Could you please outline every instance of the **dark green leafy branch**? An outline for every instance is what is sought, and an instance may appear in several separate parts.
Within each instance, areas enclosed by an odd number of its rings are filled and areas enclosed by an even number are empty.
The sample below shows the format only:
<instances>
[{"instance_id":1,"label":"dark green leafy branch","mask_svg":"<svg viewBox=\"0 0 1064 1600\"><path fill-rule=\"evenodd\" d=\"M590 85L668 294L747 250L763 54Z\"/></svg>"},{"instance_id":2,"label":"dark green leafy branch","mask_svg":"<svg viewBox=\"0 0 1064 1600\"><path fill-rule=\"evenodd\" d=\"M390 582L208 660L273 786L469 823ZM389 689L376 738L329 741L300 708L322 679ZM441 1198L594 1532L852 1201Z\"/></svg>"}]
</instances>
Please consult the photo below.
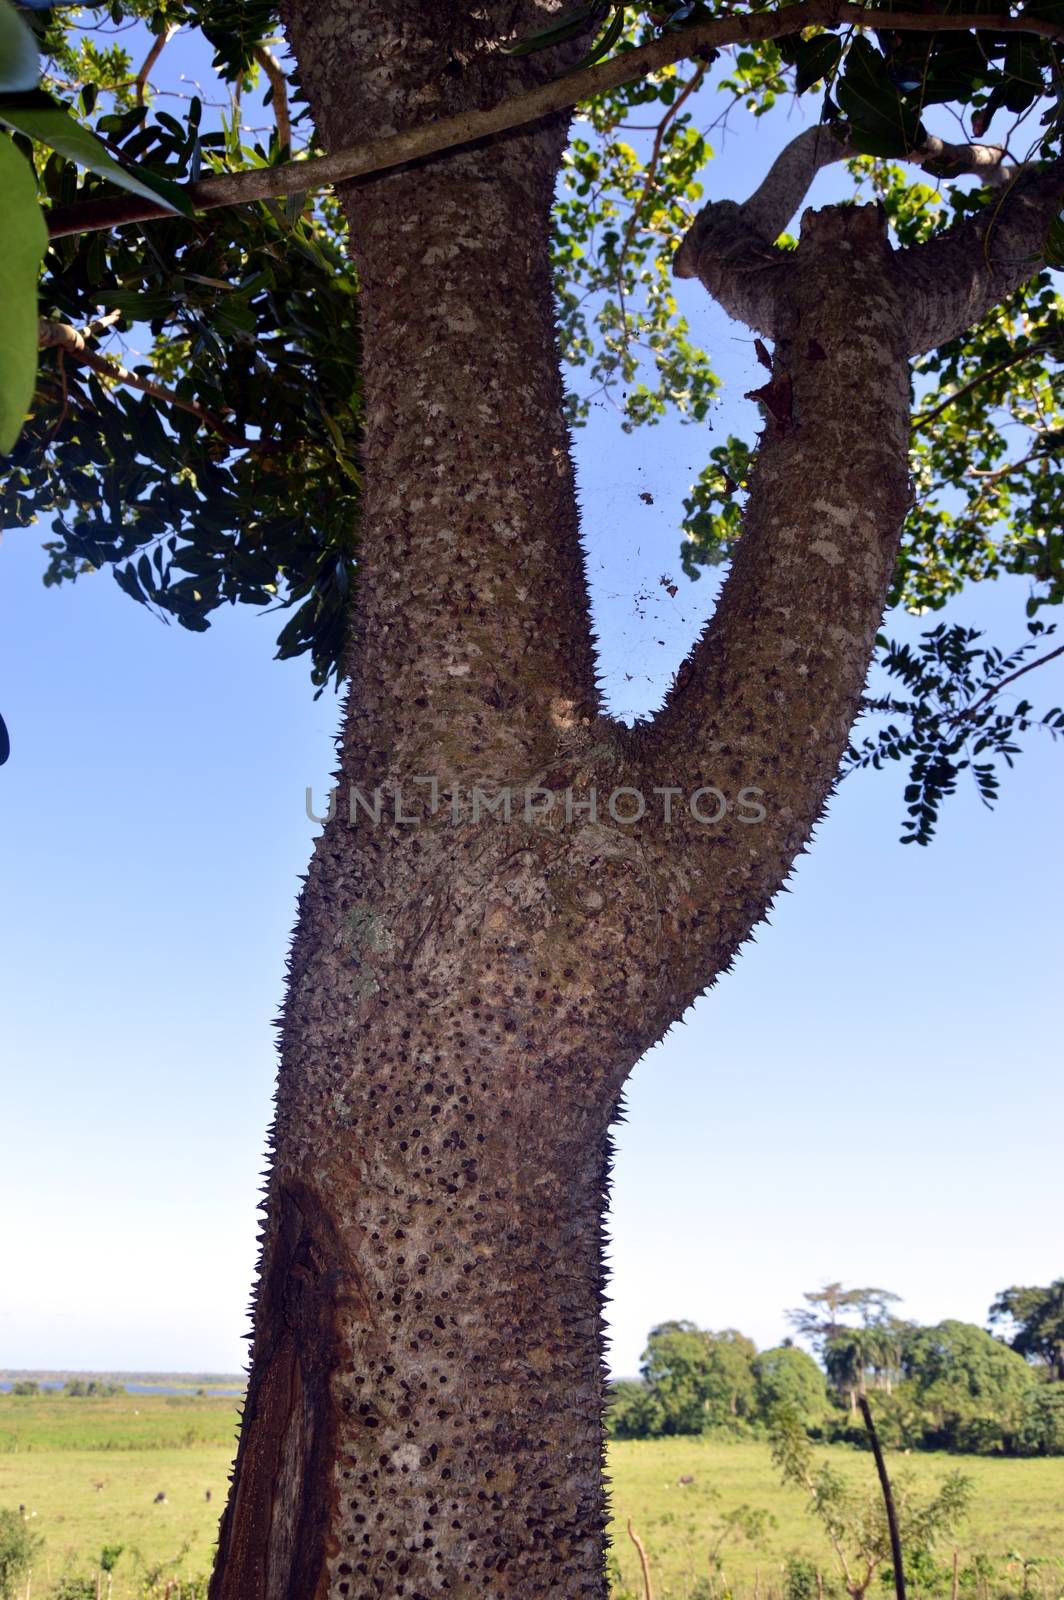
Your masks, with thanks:
<instances>
[{"instance_id":1,"label":"dark green leafy branch","mask_svg":"<svg viewBox=\"0 0 1064 1600\"><path fill-rule=\"evenodd\" d=\"M1030 638L1011 654L981 643L978 630L943 623L923 634L917 647L881 639L877 665L906 691L867 697L863 704L863 714L893 719L876 733L849 747L842 773L901 760L909 762L909 780L904 796L908 816L903 825L902 843L928 844L936 831L941 803L956 791L961 773L970 772L983 803L992 808L999 792L998 761L1011 768L1021 749L1016 738L1032 728L1044 729L1054 738L1064 733L1064 711L1057 706L1038 716L1026 699L1004 706L1002 692L1022 675L1064 654L1064 646L1035 657L1040 642L1055 630L1036 622L1029 624Z\"/></svg>"},{"instance_id":2,"label":"dark green leafy branch","mask_svg":"<svg viewBox=\"0 0 1064 1600\"><path fill-rule=\"evenodd\" d=\"M100 305L119 315L105 330L109 340L142 328L151 340L150 359L122 363L146 384L166 385L183 409L129 394L113 384L115 362L94 333L85 340L92 361L72 360L61 342L45 350L34 415L13 453L0 492L0 514L8 526L55 518L46 583L56 583L108 565L129 596L198 632L223 601L293 608L277 644L281 657L310 653L313 679L320 686L337 672L354 575L359 491L360 386L356 284L333 202L312 211L271 203L220 214L206 222L169 221L155 224L149 243L130 230L54 241L43 288L48 320L73 329L97 324ZM136 107L97 122L110 143L177 175L216 159L228 136L200 131L194 106L186 123ZM78 180L72 167L51 157L40 172L45 197L52 202L65 200ZM224 421L224 433L202 427L202 414ZM244 159L266 160L266 153L251 150Z\"/></svg>"},{"instance_id":3,"label":"dark green leafy branch","mask_svg":"<svg viewBox=\"0 0 1064 1600\"><path fill-rule=\"evenodd\" d=\"M57 516L48 582L109 564L130 596L196 630L223 601L291 606L278 653L310 653L317 685L336 677L357 568L360 403L356 286L334 201L307 202L304 190L325 179L314 150L293 166L279 132L266 147L244 148L230 127L204 129L196 102L181 119L136 102L136 65L53 9L31 20L56 72L84 85L71 113L123 167L189 192L219 183L230 200L261 191L267 198L191 220L157 219L144 233L110 226L118 203L107 183L21 137L18 148L34 165L50 217L67 219L46 260L42 310L50 323L87 333L84 352L47 350L32 418L0 492L0 512L10 524ZM619 406L627 430L673 413L704 424L720 386L673 294L670 257L702 197L709 129L695 120L695 95L714 51L732 50L712 77L730 107L743 102L757 115L791 87L799 94L825 83L824 112L865 155L852 170L886 202L900 244L927 236L985 200L984 194L942 196L884 156L913 154L927 105L954 103L976 123L1003 109L1017 119L1045 108L1036 140L1048 154L1059 142L1063 0L1037 0L1022 11L954 13L937 28L926 14L807 0L777 12L679 4L582 6L563 19L567 40L589 33L595 62L490 112L500 128L583 96L557 207L554 252L564 356L582 388L571 404L577 421L597 395ZM1060 452L1064 423L1056 408L1061 305L1045 274L966 339L923 360L913 460L917 488L893 599L921 609L941 605L969 579L1017 571L1034 580L1031 608L1063 599ZM114 0L111 18L142 20L157 41L175 27L202 26L224 81L246 91L279 24L273 7L236 0ZM684 503L685 570L727 560L739 532L751 447L735 437L716 447ZM439 126L415 131L428 155L476 131ZM380 170L377 146L365 148L359 170ZM650 124L646 145L628 142L631 123ZM141 393L121 392L119 367ZM80 216L102 231L72 233ZM1004 445L1015 424L1025 443Z\"/></svg>"}]
</instances>

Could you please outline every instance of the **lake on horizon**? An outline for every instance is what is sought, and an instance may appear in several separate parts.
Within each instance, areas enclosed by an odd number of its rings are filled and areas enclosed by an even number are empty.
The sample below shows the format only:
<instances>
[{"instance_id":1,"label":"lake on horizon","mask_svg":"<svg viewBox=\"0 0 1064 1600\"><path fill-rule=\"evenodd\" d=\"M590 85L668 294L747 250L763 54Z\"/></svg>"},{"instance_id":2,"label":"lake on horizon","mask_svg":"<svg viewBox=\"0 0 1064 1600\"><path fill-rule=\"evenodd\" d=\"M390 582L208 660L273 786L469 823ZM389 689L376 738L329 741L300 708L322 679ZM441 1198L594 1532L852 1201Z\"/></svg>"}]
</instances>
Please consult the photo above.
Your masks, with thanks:
<instances>
[{"instance_id":1,"label":"lake on horizon","mask_svg":"<svg viewBox=\"0 0 1064 1600\"><path fill-rule=\"evenodd\" d=\"M194 1395L202 1387L207 1397L240 1397L244 1392L243 1387L216 1387L211 1385L173 1386L129 1382L121 1385L125 1393L133 1395ZM67 1379L32 1379L42 1392L63 1390ZM7 1378L0 1381L0 1392L10 1392L14 1383L25 1380ZM91 1381L91 1375L85 1374L86 1381Z\"/></svg>"}]
</instances>

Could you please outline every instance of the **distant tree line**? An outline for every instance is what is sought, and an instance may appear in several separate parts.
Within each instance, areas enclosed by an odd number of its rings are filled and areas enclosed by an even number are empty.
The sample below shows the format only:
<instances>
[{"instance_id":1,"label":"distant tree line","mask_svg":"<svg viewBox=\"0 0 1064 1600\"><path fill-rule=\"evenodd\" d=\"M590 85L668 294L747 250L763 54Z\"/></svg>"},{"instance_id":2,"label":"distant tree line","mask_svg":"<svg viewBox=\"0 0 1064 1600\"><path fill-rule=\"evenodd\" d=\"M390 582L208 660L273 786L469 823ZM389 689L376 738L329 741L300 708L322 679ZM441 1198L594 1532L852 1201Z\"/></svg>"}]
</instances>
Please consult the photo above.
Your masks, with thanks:
<instances>
[{"instance_id":1,"label":"distant tree line","mask_svg":"<svg viewBox=\"0 0 1064 1600\"><path fill-rule=\"evenodd\" d=\"M126 1393L125 1385L104 1380L75 1378L65 1382L59 1390L45 1388L36 1380L26 1379L16 1380L11 1384L10 1393L16 1396L26 1397L39 1395L43 1392L78 1398L92 1398L109 1397Z\"/></svg>"},{"instance_id":2,"label":"distant tree line","mask_svg":"<svg viewBox=\"0 0 1064 1600\"><path fill-rule=\"evenodd\" d=\"M1013 1287L1001 1292L988 1311L995 1332L953 1319L928 1327L901 1319L892 1311L899 1297L886 1290L830 1284L805 1296L805 1305L787 1316L797 1335L812 1347L815 1357L788 1338L780 1346L759 1352L753 1341L733 1328L711 1333L688 1321L664 1322L650 1332L638 1379L614 1382L608 1422L614 1438L646 1438L719 1432L766 1433L782 1410L800 1418L812 1438L865 1444L867 1435L858 1413L858 1397L874 1392L877 1424L883 1441L898 1448L943 1450L975 1454L1064 1455L1064 1281L1062 1277L1048 1287Z\"/></svg>"}]
</instances>

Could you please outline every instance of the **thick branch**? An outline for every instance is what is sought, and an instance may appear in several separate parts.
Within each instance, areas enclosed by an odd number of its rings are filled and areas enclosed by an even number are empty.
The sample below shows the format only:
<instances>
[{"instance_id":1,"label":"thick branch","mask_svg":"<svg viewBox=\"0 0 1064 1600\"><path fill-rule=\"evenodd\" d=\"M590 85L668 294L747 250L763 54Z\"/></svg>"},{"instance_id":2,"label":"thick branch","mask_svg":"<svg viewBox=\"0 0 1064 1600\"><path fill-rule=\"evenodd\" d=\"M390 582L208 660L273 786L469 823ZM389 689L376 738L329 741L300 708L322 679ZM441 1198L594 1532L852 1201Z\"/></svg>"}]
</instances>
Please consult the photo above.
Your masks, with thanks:
<instances>
[{"instance_id":1,"label":"thick branch","mask_svg":"<svg viewBox=\"0 0 1064 1600\"><path fill-rule=\"evenodd\" d=\"M802 132L786 146L774 162L762 183L741 208L744 221L768 243L773 243L797 212L818 172L828 165L852 155L854 151L826 125L819 124ZM678 276L690 275L677 271Z\"/></svg>"},{"instance_id":2,"label":"thick branch","mask_svg":"<svg viewBox=\"0 0 1064 1600\"><path fill-rule=\"evenodd\" d=\"M782 229L778 227L770 238L747 220L747 207L731 201L712 202L699 212L674 258L671 270L679 278L697 277L730 317L761 333L774 336L781 277L786 278L790 255L774 247L772 241ZM759 208L762 216L769 212L770 201Z\"/></svg>"},{"instance_id":3,"label":"thick branch","mask_svg":"<svg viewBox=\"0 0 1064 1600\"><path fill-rule=\"evenodd\" d=\"M236 174L219 174L187 187L186 193L199 210L277 197L373 175L539 119L646 76L676 62L735 44L761 42L795 34L810 26L896 29L919 32L969 31L1014 32L1064 39L1064 28L1038 18L959 13L955 14L870 10L844 0L803 0L775 11L723 16L698 26L668 34L598 65L560 77L488 108L466 112L324 156ZM53 210L48 226L52 237L99 230L169 215L164 209L133 196L120 196Z\"/></svg>"},{"instance_id":4,"label":"thick branch","mask_svg":"<svg viewBox=\"0 0 1064 1600\"><path fill-rule=\"evenodd\" d=\"M727 312L759 332L773 332L775 299L785 279L764 269L785 267L787 258L772 247L797 212L818 172L830 164L854 156L855 150L828 125L819 124L800 133L778 156L761 184L745 203L711 202L697 216L674 259L673 272L679 278L698 277ZM910 162L940 174L977 173L985 182L1000 181L1005 151L999 147L974 144L951 144L931 135L923 145L909 153Z\"/></svg>"},{"instance_id":5,"label":"thick branch","mask_svg":"<svg viewBox=\"0 0 1064 1600\"><path fill-rule=\"evenodd\" d=\"M925 242L896 253L893 274L905 303L909 355L921 355L965 333L1043 267L1047 231L1064 201L1064 158L1042 167L1025 167L997 199L976 216Z\"/></svg>"},{"instance_id":6,"label":"thick branch","mask_svg":"<svg viewBox=\"0 0 1064 1600\"><path fill-rule=\"evenodd\" d=\"M773 242L798 212L817 173L826 166L859 153L828 125L820 124L802 132L779 154L762 184L742 206L743 219L769 242ZM940 177L955 177L967 174L978 175L986 185L1008 182L1008 173L1003 164L1006 152L1002 147L970 143L951 143L931 134L922 144L910 150L904 160Z\"/></svg>"},{"instance_id":7,"label":"thick branch","mask_svg":"<svg viewBox=\"0 0 1064 1600\"><path fill-rule=\"evenodd\" d=\"M152 398L185 411L195 416L228 443L238 448L247 448L250 442L231 428L215 414L194 401L180 397L175 391L131 371L115 360L101 355L89 347L83 334L73 327L59 322L41 319L39 323L38 347L58 349L102 376L136 389Z\"/></svg>"},{"instance_id":8,"label":"thick branch","mask_svg":"<svg viewBox=\"0 0 1064 1600\"><path fill-rule=\"evenodd\" d=\"M800 244L788 261L775 307L776 352L772 379L759 394L767 414L740 542L709 629L679 673L665 708L639 737L643 783L689 790L712 785L727 798L728 810L715 829L692 827L685 818L661 870L671 887L663 898L662 945L673 997L684 975L693 992L726 966L790 871L829 796L859 702L908 506L909 375L904 346L904 309L891 280L885 216L879 206L834 207L804 215ZM759 822L743 809L753 797L765 808Z\"/></svg>"}]
</instances>

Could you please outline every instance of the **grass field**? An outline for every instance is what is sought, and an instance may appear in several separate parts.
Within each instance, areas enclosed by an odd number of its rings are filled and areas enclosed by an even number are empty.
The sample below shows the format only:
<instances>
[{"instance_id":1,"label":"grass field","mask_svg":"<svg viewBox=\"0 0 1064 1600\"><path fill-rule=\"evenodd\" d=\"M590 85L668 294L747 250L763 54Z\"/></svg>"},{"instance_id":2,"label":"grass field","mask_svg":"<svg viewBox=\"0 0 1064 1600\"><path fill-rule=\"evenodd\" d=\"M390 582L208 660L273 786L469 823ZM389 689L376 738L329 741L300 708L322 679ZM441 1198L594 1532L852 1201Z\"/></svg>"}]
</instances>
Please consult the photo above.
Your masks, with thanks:
<instances>
[{"instance_id":1,"label":"grass field","mask_svg":"<svg viewBox=\"0 0 1064 1600\"><path fill-rule=\"evenodd\" d=\"M614 1551L626 1591L643 1596L638 1556L625 1531L628 1517L648 1549L657 1596L683 1598L708 1571L708 1551L724 1514L743 1504L767 1510L777 1521L760 1548L728 1542L721 1549L724 1582L718 1578L715 1589L752 1594L756 1583L764 1600L780 1592L781 1566L788 1554L798 1553L815 1561L829 1580L834 1575L828 1542L806 1511L803 1492L780 1485L765 1443L676 1440L614 1442L608 1463L613 1484ZM976 1554L989 1557L1000 1575L998 1585L990 1584L990 1595L1022 1591L1023 1579L1017 1564L1008 1572L1010 1550L1042 1560L1043 1568L1032 1580L1036 1600L1057 1600L1064 1588L1064 1458L1017 1460L925 1454L887 1457L893 1478L910 1471L918 1486L930 1488L951 1470L961 1470L975 1483L971 1515L956 1541L962 1564L969 1565ZM816 1453L849 1477L873 1483L875 1470L870 1454L836 1445ZM694 1479L681 1487L680 1478Z\"/></svg>"},{"instance_id":2,"label":"grass field","mask_svg":"<svg viewBox=\"0 0 1064 1600\"><path fill-rule=\"evenodd\" d=\"M93 1574L102 1545L119 1543L127 1547L115 1570L113 1600L133 1600L144 1592L133 1550L150 1566L178 1559L167 1573L180 1582L207 1573L232 1455L237 1412L231 1399L126 1395L105 1399L0 1396L0 1507L25 1506L32 1528L44 1538L33 1572L32 1600L51 1600L66 1573ZM763 1508L777 1519L760 1549L741 1543L725 1545L715 1594L753 1595L755 1580L762 1600L779 1595L781 1562L792 1551L812 1558L830 1578L831 1558L827 1543L805 1511L801 1493L780 1487L765 1444L687 1440L615 1443L610 1451L618 1595L643 1596L637 1555L624 1530L629 1517L649 1551L657 1600L685 1600L707 1574L707 1555L723 1515L742 1504ZM958 1466L975 1481L973 1513L957 1540L962 1565L978 1554L991 1557L996 1575L973 1600L1022 1593L1022 1572L1010 1550L1043 1563L1031 1576L1031 1600L1057 1600L1064 1589L1064 1460L1004 1460L917 1455L889 1459L892 1474L908 1471L927 1486ZM835 1446L829 1454L841 1472L868 1477L874 1470L869 1455Z\"/></svg>"}]
</instances>

